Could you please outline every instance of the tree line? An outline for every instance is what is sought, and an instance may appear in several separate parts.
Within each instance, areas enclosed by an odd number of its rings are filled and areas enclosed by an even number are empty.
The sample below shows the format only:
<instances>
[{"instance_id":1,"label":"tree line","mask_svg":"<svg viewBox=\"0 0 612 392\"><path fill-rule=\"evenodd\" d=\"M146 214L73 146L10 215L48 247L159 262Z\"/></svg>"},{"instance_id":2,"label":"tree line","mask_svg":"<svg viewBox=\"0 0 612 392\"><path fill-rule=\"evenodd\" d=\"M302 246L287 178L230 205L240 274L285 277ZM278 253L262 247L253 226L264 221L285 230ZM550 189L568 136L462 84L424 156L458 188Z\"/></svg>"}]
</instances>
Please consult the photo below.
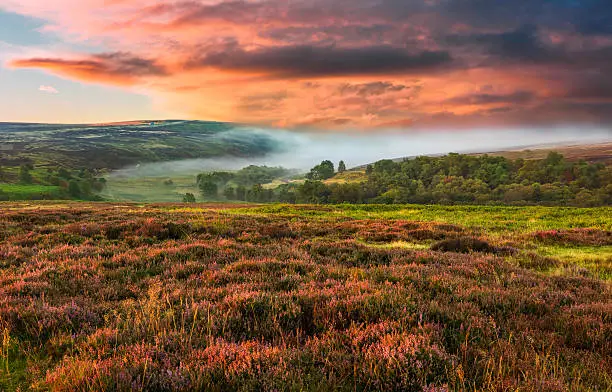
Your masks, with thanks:
<instances>
[{"instance_id":1,"label":"tree line","mask_svg":"<svg viewBox=\"0 0 612 392\"><path fill-rule=\"evenodd\" d=\"M208 173L197 177L203 197L255 202L313 203L317 204L338 203L364 203L469 204L546 205L600 206L612 204L612 168L600 163L591 163L584 161L570 162L557 152L552 152L544 159L535 160L515 159L486 155L476 156L453 154L441 157L420 157L401 161L383 160L367 166L361 180L349 182L338 181L331 183L325 181L346 170L345 162L340 162L336 171L332 161L323 161L306 174L304 181L287 181L276 186L263 186L276 178L284 169L252 166L246 171L263 174L249 182L235 180L243 177L239 172L231 174Z\"/></svg>"}]
</instances>

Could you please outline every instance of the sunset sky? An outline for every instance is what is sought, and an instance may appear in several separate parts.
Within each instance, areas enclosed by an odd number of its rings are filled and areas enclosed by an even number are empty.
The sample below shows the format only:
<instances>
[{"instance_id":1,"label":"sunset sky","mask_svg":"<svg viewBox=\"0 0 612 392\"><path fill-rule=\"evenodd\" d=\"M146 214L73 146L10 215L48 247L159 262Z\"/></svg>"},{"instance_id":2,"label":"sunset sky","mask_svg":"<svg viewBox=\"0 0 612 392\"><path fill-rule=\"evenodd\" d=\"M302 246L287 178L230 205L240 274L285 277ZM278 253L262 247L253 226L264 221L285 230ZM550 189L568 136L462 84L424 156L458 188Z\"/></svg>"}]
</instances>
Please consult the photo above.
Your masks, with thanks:
<instances>
[{"instance_id":1,"label":"sunset sky","mask_svg":"<svg viewBox=\"0 0 612 392\"><path fill-rule=\"evenodd\" d=\"M605 0L289 0L230 1L214 0L168 1L140 0L0 0L0 121L65 122L101 122L134 119L182 118L242 122L289 128L350 129L394 129L440 127L551 127L569 124L607 126L612 122L612 2Z\"/></svg>"}]
</instances>

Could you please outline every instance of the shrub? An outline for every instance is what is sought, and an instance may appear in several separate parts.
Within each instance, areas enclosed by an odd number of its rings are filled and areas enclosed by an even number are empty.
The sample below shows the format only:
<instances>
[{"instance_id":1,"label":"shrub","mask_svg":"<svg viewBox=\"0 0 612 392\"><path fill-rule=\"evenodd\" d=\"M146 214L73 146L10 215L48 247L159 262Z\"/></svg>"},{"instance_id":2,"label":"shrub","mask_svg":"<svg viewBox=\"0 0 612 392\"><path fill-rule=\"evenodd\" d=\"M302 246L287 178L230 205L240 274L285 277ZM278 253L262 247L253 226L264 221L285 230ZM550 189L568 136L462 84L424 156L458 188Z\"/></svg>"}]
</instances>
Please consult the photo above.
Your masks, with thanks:
<instances>
[{"instance_id":1,"label":"shrub","mask_svg":"<svg viewBox=\"0 0 612 392\"><path fill-rule=\"evenodd\" d=\"M450 252L467 253L476 252L482 252L493 253L497 251L496 247L492 246L487 242L477 238L464 236L464 237L451 238L434 243L430 248L435 251Z\"/></svg>"}]
</instances>

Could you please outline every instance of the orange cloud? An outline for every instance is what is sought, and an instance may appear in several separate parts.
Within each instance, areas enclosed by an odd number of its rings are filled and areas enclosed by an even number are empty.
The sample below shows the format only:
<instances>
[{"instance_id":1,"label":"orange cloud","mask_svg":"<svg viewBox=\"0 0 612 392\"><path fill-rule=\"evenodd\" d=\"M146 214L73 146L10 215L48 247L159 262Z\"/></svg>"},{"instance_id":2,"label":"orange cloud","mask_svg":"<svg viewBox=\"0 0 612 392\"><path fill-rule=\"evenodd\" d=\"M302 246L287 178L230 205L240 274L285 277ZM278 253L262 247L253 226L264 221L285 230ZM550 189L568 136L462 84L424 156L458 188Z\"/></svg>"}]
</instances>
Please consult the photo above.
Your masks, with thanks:
<instances>
[{"instance_id":1,"label":"orange cloud","mask_svg":"<svg viewBox=\"0 0 612 392\"><path fill-rule=\"evenodd\" d=\"M12 67L37 68L76 80L137 88L170 109L193 118L298 127L341 128L368 128L474 124L549 123L578 120L612 122L612 74L608 65L612 59L612 30L600 21L612 20L612 7L552 5L549 0L518 0L520 7L514 2L487 2L467 0L429 1L330 0L194 0L176 1L138 0L0 0L5 9L48 20L45 30L58 34L67 42L106 48L108 53L89 55L26 55L9 62Z\"/></svg>"},{"instance_id":2,"label":"orange cloud","mask_svg":"<svg viewBox=\"0 0 612 392\"><path fill-rule=\"evenodd\" d=\"M8 65L18 68L37 68L47 70L61 75L86 81L97 82L119 85L133 85L138 83L142 78L163 76L167 74L166 70L154 61L142 58L125 53L110 53L106 54L100 54L83 59L74 60L47 58L34 58L13 60Z\"/></svg>"}]
</instances>

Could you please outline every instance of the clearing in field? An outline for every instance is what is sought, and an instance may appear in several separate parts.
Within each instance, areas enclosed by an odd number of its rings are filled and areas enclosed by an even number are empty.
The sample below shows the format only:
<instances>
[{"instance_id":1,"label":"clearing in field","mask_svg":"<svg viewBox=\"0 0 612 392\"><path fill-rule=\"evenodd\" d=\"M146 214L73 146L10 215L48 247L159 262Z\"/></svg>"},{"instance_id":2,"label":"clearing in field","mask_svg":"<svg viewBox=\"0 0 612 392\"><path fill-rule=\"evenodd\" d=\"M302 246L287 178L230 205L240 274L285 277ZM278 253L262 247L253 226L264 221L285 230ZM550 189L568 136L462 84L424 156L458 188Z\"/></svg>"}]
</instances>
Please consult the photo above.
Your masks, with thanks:
<instances>
[{"instance_id":1,"label":"clearing in field","mask_svg":"<svg viewBox=\"0 0 612 392\"><path fill-rule=\"evenodd\" d=\"M559 391L612 389L612 208L597 208L390 206L285 206L182 205L7 203L0 205L0 390L48 390L59 391L154 390L158 391L225 390L403 391L490 390Z\"/></svg>"}]
</instances>

